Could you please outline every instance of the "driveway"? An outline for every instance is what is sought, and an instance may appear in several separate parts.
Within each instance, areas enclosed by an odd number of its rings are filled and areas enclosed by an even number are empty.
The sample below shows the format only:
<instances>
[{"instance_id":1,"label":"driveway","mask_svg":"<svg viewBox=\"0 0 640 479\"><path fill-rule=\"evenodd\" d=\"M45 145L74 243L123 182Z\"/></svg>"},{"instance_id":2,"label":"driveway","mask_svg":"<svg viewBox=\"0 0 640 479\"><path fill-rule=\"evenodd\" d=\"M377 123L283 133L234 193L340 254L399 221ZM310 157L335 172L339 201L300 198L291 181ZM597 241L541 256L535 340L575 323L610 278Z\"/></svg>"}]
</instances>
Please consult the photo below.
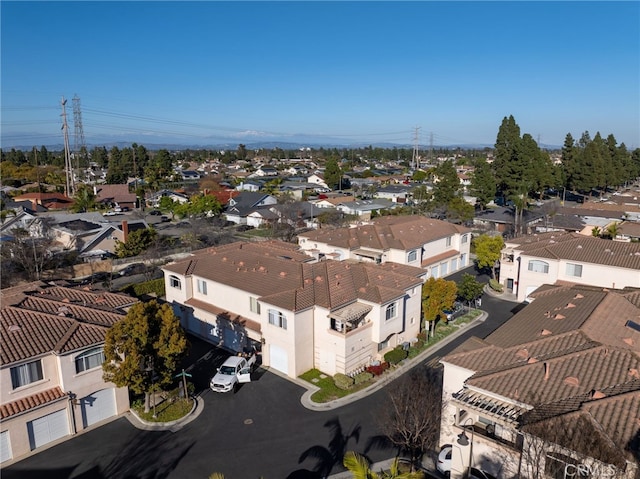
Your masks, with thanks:
<instances>
[{"instance_id":1,"label":"driveway","mask_svg":"<svg viewBox=\"0 0 640 479\"><path fill-rule=\"evenodd\" d=\"M346 451L351 450L364 454L374 462L385 460L396 454L393 449L380 443L376 416L389 390L395 387L395 382L357 401L336 409L319 412L306 409L300 401L304 388L276 374L262 370L254 382L242 386L237 393L214 393L205 387L216 367L226 355L200 340L193 340L192 357L194 379L204 404L204 410L198 418L176 431L146 431L137 429L124 416L2 469L2 479L113 478L207 478L212 472L222 472L227 479L292 479L316 478L343 470L341 460ZM490 314L487 320L468 330L442 349L424 358L423 364L442 357L470 336L485 337L508 319L516 304L485 296L482 306ZM209 351L214 351L208 359L194 362Z\"/></svg>"}]
</instances>

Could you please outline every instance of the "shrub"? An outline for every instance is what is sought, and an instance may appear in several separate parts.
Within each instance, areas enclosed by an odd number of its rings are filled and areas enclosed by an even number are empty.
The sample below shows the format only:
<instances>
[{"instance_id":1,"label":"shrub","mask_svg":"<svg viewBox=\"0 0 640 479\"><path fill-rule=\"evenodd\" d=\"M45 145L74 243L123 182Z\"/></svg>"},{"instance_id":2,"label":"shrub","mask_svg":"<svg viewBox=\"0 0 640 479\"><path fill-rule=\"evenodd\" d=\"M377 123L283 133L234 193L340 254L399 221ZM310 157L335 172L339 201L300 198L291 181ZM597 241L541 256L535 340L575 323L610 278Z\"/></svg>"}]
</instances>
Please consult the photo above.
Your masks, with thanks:
<instances>
[{"instance_id":1,"label":"shrub","mask_svg":"<svg viewBox=\"0 0 640 479\"><path fill-rule=\"evenodd\" d=\"M494 291L501 292L503 291L503 287L498 281L494 279L490 279L489 284L490 286Z\"/></svg>"},{"instance_id":2,"label":"shrub","mask_svg":"<svg viewBox=\"0 0 640 479\"><path fill-rule=\"evenodd\" d=\"M354 379L346 375L340 373L336 373L333 377L336 387L343 390L347 390L351 388L354 384Z\"/></svg>"},{"instance_id":3,"label":"shrub","mask_svg":"<svg viewBox=\"0 0 640 479\"><path fill-rule=\"evenodd\" d=\"M417 338L422 341L425 342L427 341L427 335L426 331L421 331L423 332L418 333Z\"/></svg>"},{"instance_id":4,"label":"shrub","mask_svg":"<svg viewBox=\"0 0 640 479\"><path fill-rule=\"evenodd\" d=\"M123 289L123 292L130 294L139 298L140 297L151 293L155 293L157 297L165 296L165 287L164 278L160 278L158 279L152 280L140 283L136 283L128 286Z\"/></svg>"},{"instance_id":5,"label":"shrub","mask_svg":"<svg viewBox=\"0 0 640 479\"><path fill-rule=\"evenodd\" d=\"M386 353L384 356L385 361L393 365L395 365L408 357L408 351L405 351L400 345L394 349Z\"/></svg>"},{"instance_id":6,"label":"shrub","mask_svg":"<svg viewBox=\"0 0 640 479\"><path fill-rule=\"evenodd\" d=\"M420 350L424 347L425 343L425 340L419 339L413 345L413 347L419 350Z\"/></svg>"},{"instance_id":7,"label":"shrub","mask_svg":"<svg viewBox=\"0 0 640 479\"><path fill-rule=\"evenodd\" d=\"M376 365L367 366L366 371L371 372L374 376L378 376L382 374L385 370L389 368L389 364L386 362L381 362L380 364Z\"/></svg>"},{"instance_id":8,"label":"shrub","mask_svg":"<svg viewBox=\"0 0 640 479\"><path fill-rule=\"evenodd\" d=\"M370 372L366 371L362 371L364 372L359 373L353 378L354 380L354 384L359 384L368 382L375 376Z\"/></svg>"}]
</instances>

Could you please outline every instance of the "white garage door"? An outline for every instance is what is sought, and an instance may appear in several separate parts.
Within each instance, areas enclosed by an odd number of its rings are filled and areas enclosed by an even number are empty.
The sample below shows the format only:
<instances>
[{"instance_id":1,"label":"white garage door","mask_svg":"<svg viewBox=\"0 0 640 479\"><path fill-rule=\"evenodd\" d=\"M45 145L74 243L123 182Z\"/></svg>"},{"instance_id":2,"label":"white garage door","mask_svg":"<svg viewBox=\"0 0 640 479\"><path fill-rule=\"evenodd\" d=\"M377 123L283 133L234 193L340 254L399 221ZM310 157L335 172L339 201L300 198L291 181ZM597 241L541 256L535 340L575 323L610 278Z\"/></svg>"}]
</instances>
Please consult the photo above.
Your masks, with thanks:
<instances>
[{"instance_id":1,"label":"white garage door","mask_svg":"<svg viewBox=\"0 0 640 479\"><path fill-rule=\"evenodd\" d=\"M269 349L270 353L270 362L269 363L271 367L285 374L288 374L288 357L286 351L282 348L274 345L270 345Z\"/></svg>"},{"instance_id":2,"label":"white garage door","mask_svg":"<svg viewBox=\"0 0 640 479\"><path fill-rule=\"evenodd\" d=\"M85 397L80 400L83 425L85 428L110 417L114 416L116 413L115 396L113 388L108 388L93 393Z\"/></svg>"},{"instance_id":3,"label":"white garage door","mask_svg":"<svg viewBox=\"0 0 640 479\"><path fill-rule=\"evenodd\" d=\"M8 431L4 431L0 433L0 462L4 462L11 459L12 456L9 433Z\"/></svg>"},{"instance_id":4,"label":"white garage door","mask_svg":"<svg viewBox=\"0 0 640 479\"><path fill-rule=\"evenodd\" d=\"M69 434L69 426L67 410L63 409L34 420L27 423L28 432L31 450L33 450L65 436Z\"/></svg>"}]
</instances>

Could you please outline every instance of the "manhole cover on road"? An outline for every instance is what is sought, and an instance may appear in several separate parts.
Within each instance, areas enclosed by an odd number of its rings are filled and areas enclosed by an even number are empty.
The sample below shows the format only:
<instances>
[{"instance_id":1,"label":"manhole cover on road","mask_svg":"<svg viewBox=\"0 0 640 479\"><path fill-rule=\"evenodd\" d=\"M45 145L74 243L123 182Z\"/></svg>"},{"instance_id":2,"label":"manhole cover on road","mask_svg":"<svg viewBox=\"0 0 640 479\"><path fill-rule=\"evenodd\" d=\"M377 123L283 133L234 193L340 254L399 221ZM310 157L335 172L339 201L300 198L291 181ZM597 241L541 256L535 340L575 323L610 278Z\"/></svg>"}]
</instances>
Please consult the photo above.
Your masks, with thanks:
<instances>
[{"instance_id":1,"label":"manhole cover on road","mask_svg":"<svg viewBox=\"0 0 640 479\"><path fill-rule=\"evenodd\" d=\"M248 425L253 424L253 420L251 419L245 419L244 422L245 425Z\"/></svg>"}]
</instances>

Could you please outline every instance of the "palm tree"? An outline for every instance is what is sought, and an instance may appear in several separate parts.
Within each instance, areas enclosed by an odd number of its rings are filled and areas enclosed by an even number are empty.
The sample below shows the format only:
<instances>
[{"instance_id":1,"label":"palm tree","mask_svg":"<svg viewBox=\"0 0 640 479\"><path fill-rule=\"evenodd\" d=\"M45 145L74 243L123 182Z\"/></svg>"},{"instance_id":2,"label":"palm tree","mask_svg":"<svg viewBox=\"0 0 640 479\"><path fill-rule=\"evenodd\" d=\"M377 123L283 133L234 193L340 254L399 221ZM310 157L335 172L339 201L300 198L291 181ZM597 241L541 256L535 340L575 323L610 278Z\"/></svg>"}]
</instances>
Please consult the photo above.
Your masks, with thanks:
<instances>
[{"instance_id":1,"label":"palm tree","mask_svg":"<svg viewBox=\"0 0 640 479\"><path fill-rule=\"evenodd\" d=\"M614 222L608 226L606 230L606 234L611 238L609 239L615 239L618 235L620 233L619 228L619 224L618 222Z\"/></svg>"},{"instance_id":2,"label":"palm tree","mask_svg":"<svg viewBox=\"0 0 640 479\"><path fill-rule=\"evenodd\" d=\"M359 454L353 451L349 451L344 455L343 464L353 475L353 479L422 479L425 477L423 472L401 472L399 468L399 461L396 457L392 463L389 471L381 471L379 474L371 470L368 460Z\"/></svg>"},{"instance_id":3,"label":"palm tree","mask_svg":"<svg viewBox=\"0 0 640 479\"><path fill-rule=\"evenodd\" d=\"M591 233L593 237L600 237L602 233L601 229L597 226L594 226L592 229Z\"/></svg>"}]
</instances>

